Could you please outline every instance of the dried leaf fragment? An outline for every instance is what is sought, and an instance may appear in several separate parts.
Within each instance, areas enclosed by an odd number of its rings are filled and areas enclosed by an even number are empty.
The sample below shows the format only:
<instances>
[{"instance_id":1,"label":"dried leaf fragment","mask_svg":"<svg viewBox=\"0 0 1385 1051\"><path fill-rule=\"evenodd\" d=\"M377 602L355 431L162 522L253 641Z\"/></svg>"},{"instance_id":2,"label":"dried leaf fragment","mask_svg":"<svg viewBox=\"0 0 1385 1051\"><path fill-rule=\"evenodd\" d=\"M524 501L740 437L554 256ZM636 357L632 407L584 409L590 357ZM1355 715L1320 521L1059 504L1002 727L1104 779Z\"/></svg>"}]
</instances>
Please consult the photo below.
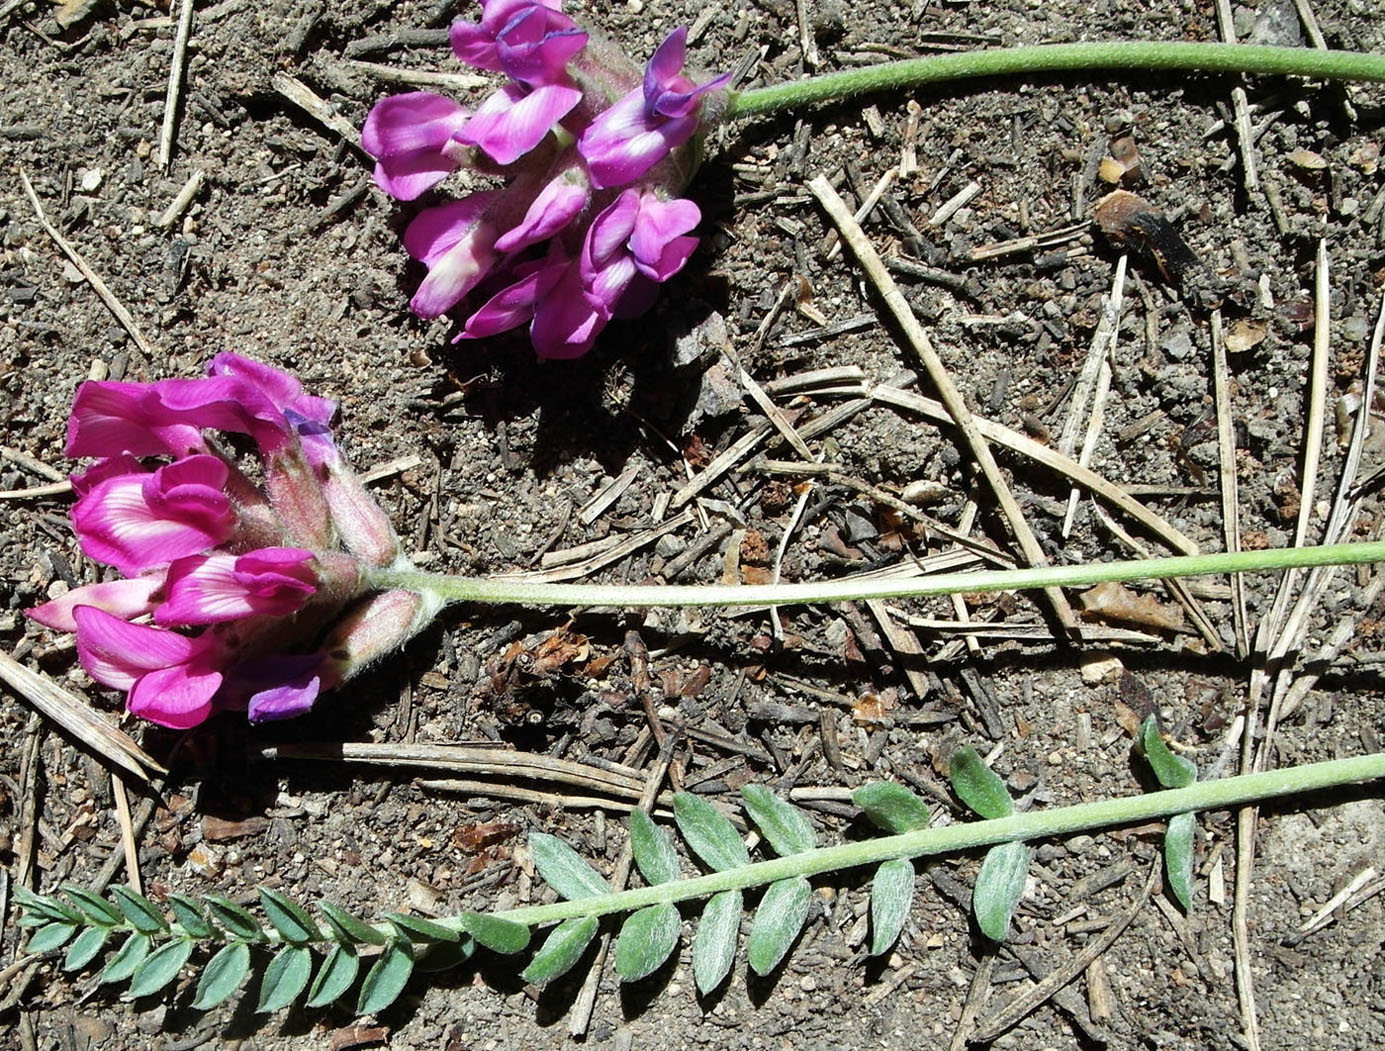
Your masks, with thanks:
<instances>
[{"instance_id":1,"label":"dried leaf fragment","mask_svg":"<svg viewBox=\"0 0 1385 1051\"><path fill-rule=\"evenodd\" d=\"M1137 594L1118 582L1107 581L1080 594L1079 600L1085 612L1093 618L1120 622L1169 631L1181 631L1187 626L1183 608L1159 602L1154 596Z\"/></svg>"},{"instance_id":2,"label":"dried leaf fragment","mask_svg":"<svg viewBox=\"0 0 1385 1051\"><path fill-rule=\"evenodd\" d=\"M1165 215L1152 204L1136 194L1123 190L1115 190L1101 199L1093 208L1093 218L1102 232L1116 244L1141 252L1151 257L1165 279L1174 284L1181 284L1191 270L1199 265L1197 258Z\"/></svg>"}]
</instances>

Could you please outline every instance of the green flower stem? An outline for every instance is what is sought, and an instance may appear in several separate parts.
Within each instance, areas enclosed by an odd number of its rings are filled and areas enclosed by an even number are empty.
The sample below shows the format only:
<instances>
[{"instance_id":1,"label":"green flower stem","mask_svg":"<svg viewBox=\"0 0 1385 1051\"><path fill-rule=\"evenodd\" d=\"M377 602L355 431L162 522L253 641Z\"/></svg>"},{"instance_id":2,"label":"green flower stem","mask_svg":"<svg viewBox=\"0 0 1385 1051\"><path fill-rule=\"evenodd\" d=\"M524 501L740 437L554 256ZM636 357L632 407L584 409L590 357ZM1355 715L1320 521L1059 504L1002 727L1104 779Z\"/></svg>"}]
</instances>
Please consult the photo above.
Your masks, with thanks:
<instances>
[{"instance_id":1,"label":"green flower stem","mask_svg":"<svg viewBox=\"0 0 1385 1051\"><path fill-rule=\"evenodd\" d=\"M380 569L372 572L369 583L375 589L403 588L433 595L445 602L507 603L540 606L677 607L754 607L1094 585L1106 581L1129 581L1385 561L1385 541L1316 546L1007 570L945 573L913 578L875 578L774 585L629 585L569 584L455 576L410 570Z\"/></svg>"},{"instance_id":2,"label":"green flower stem","mask_svg":"<svg viewBox=\"0 0 1385 1051\"><path fill-rule=\"evenodd\" d=\"M756 887L792 877L817 875L899 858L916 858L964 851L1000 843L1061 836L1104 827L1133 824L1182 813L1225 808L1272 798L1294 795L1385 777L1385 752L1260 773L1243 775L1142 795L1017 814L1005 818L925 828L898 835L822 848L697 877L582 899L516 909L493 915L532 927L572 918L624 912L652 905L702 898L724 890Z\"/></svg>"},{"instance_id":3,"label":"green flower stem","mask_svg":"<svg viewBox=\"0 0 1385 1051\"><path fill-rule=\"evenodd\" d=\"M923 84L991 76L1030 75L1055 72L1136 71L1172 71L1266 75L1287 75L1337 80L1385 81L1385 55L1304 48L1233 44L1141 41L1051 44L945 54L837 72L732 94L727 111L727 118L764 116L872 92L912 88Z\"/></svg>"}]
</instances>

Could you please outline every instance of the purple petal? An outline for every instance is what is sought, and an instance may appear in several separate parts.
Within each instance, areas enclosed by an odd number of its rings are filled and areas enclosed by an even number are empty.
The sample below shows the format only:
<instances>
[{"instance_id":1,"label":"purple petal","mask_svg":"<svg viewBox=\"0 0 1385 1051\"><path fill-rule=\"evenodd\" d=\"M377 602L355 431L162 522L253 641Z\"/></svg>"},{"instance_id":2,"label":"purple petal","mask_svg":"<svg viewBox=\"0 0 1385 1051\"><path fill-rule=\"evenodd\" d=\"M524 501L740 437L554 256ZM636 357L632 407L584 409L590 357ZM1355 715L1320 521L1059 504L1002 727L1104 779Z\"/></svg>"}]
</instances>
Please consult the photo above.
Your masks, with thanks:
<instances>
[{"instance_id":1,"label":"purple petal","mask_svg":"<svg viewBox=\"0 0 1385 1051\"><path fill-rule=\"evenodd\" d=\"M459 141L477 146L498 163L504 165L512 163L542 141L552 127L572 110L581 99L582 93L579 89L559 84L543 85L526 94L521 86L510 84L490 96L476 112L457 137Z\"/></svg>"},{"instance_id":2,"label":"purple petal","mask_svg":"<svg viewBox=\"0 0 1385 1051\"><path fill-rule=\"evenodd\" d=\"M704 84L676 92L671 87L661 92L651 106L656 115L671 118L680 118L687 117L695 113L703 95L709 92L723 87L731 81L732 73L726 73Z\"/></svg>"},{"instance_id":3,"label":"purple petal","mask_svg":"<svg viewBox=\"0 0 1385 1051\"><path fill-rule=\"evenodd\" d=\"M201 428L249 434L267 454L277 451L290 439L291 431L284 419L282 411L254 382L234 374L196 379L167 379L154 384L153 393L169 419Z\"/></svg>"},{"instance_id":4,"label":"purple petal","mask_svg":"<svg viewBox=\"0 0 1385 1051\"><path fill-rule=\"evenodd\" d=\"M532 319L543 276L536 272L508 286L496 294L468 318L464 332L465 338L485 338L517 327Z\"/></svg>"},{"instance_id":5,"label":"purple petal","mask_svg":"<svg viewBox=\"0 0 1385 1051\"><path fill-rule=\"evenodd\" d=\"M372 108L362 129L361 142L363 150L376 158L427 150L440 150L466 122L467 113L458 103L446 97L428 92L412 92L384 98Z\"/></svg>"},{"instance_id":6,"label":"purple petal","mask_svg":"<svg viewBox=\"0 0 1385 1051\"><path fill-rule=\"evenodd\" d=\"M667 156L670 151L686 142L697 128L696 119L666 120L660 117L651 118L645 115L643 93L638 89L628 94L598 115L581 137L577 149L587 161L593 185L598 188L614 187L634 181Z\"/></svg>"},{"instance_id":7,"label":"purple petal","mask_svg":"<svg viewBox=\"0 0 1385 1051\"><path fill-rule=\"evenodd\" d=\"M222 682L222 673L210 669L197 667L172 667L151 672L140 679L131 689L127 698L127 709L150 722L176 729L186 729L204 722L214 711L213 700Z\"/></svg>"},{"instance_id":8,"label":"purple petal","mask_svg":"<svg viewBox=\"0 0 1385 1051\"><path fill-rule=\"evenodd\" d=\"M163 585L163 573L143 576L90 584L75 588L55 599L26 611L26 615L38 623L57 631L74 632L78 629L72 611L78 606L86 606L102 610L127 622L152 611L155 605L152 597Z\"/></svg>"},{"instance_id":9,"label":"purple petal","mask_svg":"<svg viewBox=\"0 0 1385 1051\"><path fill-rule=\"evenodd\" d=\"M504 72L514 80L530 86L558 83L566 79L567 62L584 48L588 40L588 34L580 30L571 19L549 8L535 6L512 18L496 37L497 53Z\"/></svg>"},{"instance_id":10,"label":"purple petal","mask_svg":"<svg viewBox=\"0 0 1385 1051\"><path fill-rule=\"evenodd\" d=\"M499 196L499 191L482 191L461 200L422 210L410 223L404 234L404 246L410 255L430 267L467 237Z\"/></svg>"},{"instance_id":11,"label":"purple petal","mask_svg":"<svg viewBox=\"0 0 1385 1051\"><path fill-rule=\"evenodd\" d=\"M168 569L167 600L156 610L155 619L159 625L203 625L239 619L255 615L285 616L300 610L316 592L317 576L310 564L314 558L311 552L292 548L266 548L240 556L224 554L183 558L173 562Z\"/></svg>"},{"instance_id":12,"label":"purple petal","mask_svg":"<svg viewBox=\"0 0 1385 1051\"><path fill-rule=\"evenodd\" d=\"M694 202L684 199L662 202L650 193L641 199L640 214L629 243L636 264L643 274L661 283L681 269L697 245L697 238L683 236L696 227L700 219L700 211Z\"/></svg>"},{"instance_id":13,"label":"purple petal","mask_svg":"<svg viewBox=\"0 0 1385 1051\"><path fill-rule=\"evenodd\" d=\"M322 689L322 656L318 654L277 655L251 660L238 665L227 674L218 702L228 707L246 707L250 722L268 721L298 716L310 710Z\"/></svg>"},{"instance_id":14,"label":"purple petal","mask_svg":"<svg viewBox=\"0 0 1385 1051\"><path fill-rule=\"evenodd\" d=\"M657 48L647 64L643 80L643 96L652 102L662 91L672 86L681 73L686 59L686 39L689 27L679 26L672 31Z\"/></svg>"},{"instance_id":15,"label":"purple petal","mask_svg":"<svg viewBox=\"0 0 1385 1051\"><path fill-rule=\"evenodd\" d=\"M380 189L397 200L412 201L447 178L458 166L456 161L440 151L422 151L415 153L391 156L378 161L373 171L373 180Z\"/></svg>"},{"instance_id":16,"label":"purple petal","mask_svg":"<svg viewBox=\"0 0 1385 1051\"><path fill-rule=\"evenodd\" d=\"M549 238L571 222L585 207L589 198L588 187L566 181L562 176L547 183L529 207L522 222L497 240L495 246L501 252L514 252Z\"/></svg>"},{"instance_id":17,"label":"purple petal","mask_svg":"<svg viewBox=\"0 0 1385 1051\"><path fill-rule=\"evenodd\" d=\"M136 456L179 455L204 447L198 427L172 421L162 414L157 398L151 396L152 385L143 383L87 382L78 387L68 425L66 455L72 458L99 456L107 457L126 452Z\"/></svg>"},{"instance_id":18,"label":"purple petal","mask_svg":"<svg viewBox=\"0 0 1385 1051\"><path fill-rule=\"evenodd\" d=\"M103 478L84 493L72 508L72 520L84 553L97 560L116 566L129 577L186 555L199 553L228 539L234 531L237 516L224 491L227 474L226 465L214 456L192 456L168 465L152 473L132 473Z\"/></svg>"},{"instance_id":19,"label":"purple petal","mask_svg":"<svg viewBox=\"0 0 1385 1051\"><path fill-rule=\"evenodd\" d=\"M606 266L619 254L624 252L627 242L635 231L641 208L639 191L628 189L594 219L588 230L583 248L582 261L586 277Z\"/></svg>"},{"instance_id":20,"label":"purple petal","mask_svg":"<svg viewBox=\"0 0 1385 1051\"><path fill-rule=\"evenodd\" d=\"M155 627L129 623L103 610L88 606L76 606L72 612L76 627L76 642L79 658L84 668L93 679L112 688L128 689L143 675L149 672L186 663L202 652L206 645L200 640Z\"/></svg>"},{"instance_id":21,"label":"purple petal","mask_svg":"<svg viewBox=\"0 0 1385 1051\"><path fill-rule=\"evenodd\" d=\"M597 336L611 318L605 304L585 294L579 266L572 264L567 267L554 287L538 301L531 331L531 340L539 356L550 359L569 359L579 357L590 350Z\"/></svg>"}]
</instances>

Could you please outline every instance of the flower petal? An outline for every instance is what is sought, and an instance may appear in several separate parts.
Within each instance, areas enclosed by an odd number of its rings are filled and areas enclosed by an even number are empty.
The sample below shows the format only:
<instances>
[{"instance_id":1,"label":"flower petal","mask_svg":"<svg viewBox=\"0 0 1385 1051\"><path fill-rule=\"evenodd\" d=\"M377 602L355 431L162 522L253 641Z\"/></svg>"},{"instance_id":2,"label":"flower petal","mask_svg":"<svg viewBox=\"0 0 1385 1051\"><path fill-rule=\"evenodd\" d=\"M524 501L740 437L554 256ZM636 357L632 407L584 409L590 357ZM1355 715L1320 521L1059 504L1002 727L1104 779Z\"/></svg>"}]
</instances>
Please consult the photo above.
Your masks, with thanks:
<instances>
[{"instance_id":1,"label":"flower petal","mask_svg":"<svg viewBox=\"0 0 1385 1051\"><path fill-rule=\"evenodd\" d=\"M285 616L298 611L311 599L317 588L317 575L312 566L313 552L292 548L265 548L239 556L227 554L181 558L170 564L168 572L167 600L156 610L155 619L159 625L204 625L256 615Z\"/></svg>"},{"instance_id":2,"label":"flower petal","mask_svg":"<svg viewBox=\"0 0 1385 1051\"><path fill-rule=\"evenodd\" d=\"M362 129L361 147L375 158L411 153L422 150L439 150L466 122L467 114L464 108L450 98L428 92L412 92L384 98L373 107Z\"/></svg>"},{"instance_id":3,"label":"flower petal","mask_svg":"<svg viewBox=\"0 0 1385 1051\"><path fill-rule=\"evenodd\" d=\"M127 698L127 709L150 722L176 729L186 729L204 722L214 711L214 698L221 685L223 676L220 672L205 668L179 666L154 671L142 677L131 689Z\"/></svg>"},{"instance_id":4,"label":"flower petal","mask_svg":"<svg viewBox=\"0 0 1385 1051\"><path fill-rule=\"evenodd\" d=\"M477 146L499 164L511 164L542 141L554 125L571 111L582 98L580 89L561 84L542 85L527 93L519 85L509 84L490 96L480 107L457 137L459 141Z\"/></svg>"},{"instance_id":5,"label":"flower petal","mask_svg":"<svg viewBox=\"0 0 1385 1051\"><path fill-rule=\"evenodd\" d=\"M84 668L96 681L113 688L128 689L142 676L152 671L185 664L201 653L207 645L200 640L151 626L129 623L103 610L88 606L76 606L72 612L76 627L76 642L79 658Z\"/></svg>"},{"instance_id":6,"label":"flower petal","mask_svg":"<svg viewBox=\"0 0 1385 1051\"><path fill-rule=\"evenodd\" d=\"M586 206L590 195L588 187L560 177L549 182L540 192L528 209L522 222L498 239L495 246L501 252L515 252L551 237L577 217Z\"/></svg>"},{"instance_id":7,"label":"flower petal","mask_svg":"<svg viewBox=\"0 0 1385 1051\"><path fill-rule=\"evenodd\" d=\"M160 573L85 585L71 590L59 597L25 612L27 617L56 631L75 632L78 628L72 613L76 606L95 607L128 622L152 611L155 605L152 597L163 586L164 576Z\"/></svg>"},{"instance_id":8,"label":"flower petal","mask_svg":"<svg viewBox=\"0 0 1385 1051\"><path fill-rule=\"evenodd\" d=\"M67 434L66 455L72 458L99 456L108 457L124 452L136 456L179 455L204 447L200 432L196 426L176 422L163 414L157 398L151 396L152 385L144 383L103 382L90 381L80 385L75 396Z\"/></svg>"}]
</instances>

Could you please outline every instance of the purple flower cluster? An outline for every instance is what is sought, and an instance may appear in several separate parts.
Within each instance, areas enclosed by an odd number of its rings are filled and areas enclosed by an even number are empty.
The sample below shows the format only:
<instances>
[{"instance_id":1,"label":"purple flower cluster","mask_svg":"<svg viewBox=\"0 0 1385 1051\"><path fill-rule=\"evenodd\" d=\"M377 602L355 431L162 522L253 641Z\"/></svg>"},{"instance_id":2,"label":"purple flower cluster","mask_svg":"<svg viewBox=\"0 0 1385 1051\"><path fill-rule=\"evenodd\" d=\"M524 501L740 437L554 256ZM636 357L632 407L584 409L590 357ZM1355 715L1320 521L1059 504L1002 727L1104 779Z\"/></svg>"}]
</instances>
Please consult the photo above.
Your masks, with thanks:
<instances>
[{"instance_id":1,"label":"purple flower cluster","mask_svg":"<svg viewBox=\"0 0 1385 1051\"><path fill-rule=\"evenodd\" d=\"M252 721L282 718L306 711L320 694L413 635L436 611L411 591L368 594L369 568L402 563L398 542L388 519L350 471L329 431L336 403L305 394L295 377L231 353L213 359L207 377L147 383L87 382L78 389L69 423L67 456L98 458L94 466L74 477L73 525L84 554L119 570L121 578L79 587L28 612L32 619L55 630L75 632L80 663L98 683L128 691L128 709L151 721L179 729L195 725L220 708L246 709ZM255 446L262 482L257 486L212 432L249 436Z\"/></svg>"},{"instance_id":2,"label":"purple flower cluster","mask_svg":"<svg viewBox=\"0 0 1385 1051\"><path fill-rule=\"evenodd\" d=\"M707 124L730 74L697 85L683 73L687 29L679 27L664 40L642 72L618 50L579 27L560 10L562 0L483 0L480 23L455 22L450 35L455 56L473 67L506 75L507 82L472 111L445 97L423 91L386 98L373 107L362 132L362 145L377 161L375 181L399 200L413 200L460 167L505 179L503 186L420 211L404 233L405 248L429 269L410 305L421 317L440 317L470 295L480 304L468 316L459 339L483 337L528 324L533 347L544 358L571 358L586 353L610 319L640 314L652 304L657 286L682 269L698 242L691 232L702 218L696 203L676 197L691 176L691 141Z\"/></svg>"}]
</instances>

